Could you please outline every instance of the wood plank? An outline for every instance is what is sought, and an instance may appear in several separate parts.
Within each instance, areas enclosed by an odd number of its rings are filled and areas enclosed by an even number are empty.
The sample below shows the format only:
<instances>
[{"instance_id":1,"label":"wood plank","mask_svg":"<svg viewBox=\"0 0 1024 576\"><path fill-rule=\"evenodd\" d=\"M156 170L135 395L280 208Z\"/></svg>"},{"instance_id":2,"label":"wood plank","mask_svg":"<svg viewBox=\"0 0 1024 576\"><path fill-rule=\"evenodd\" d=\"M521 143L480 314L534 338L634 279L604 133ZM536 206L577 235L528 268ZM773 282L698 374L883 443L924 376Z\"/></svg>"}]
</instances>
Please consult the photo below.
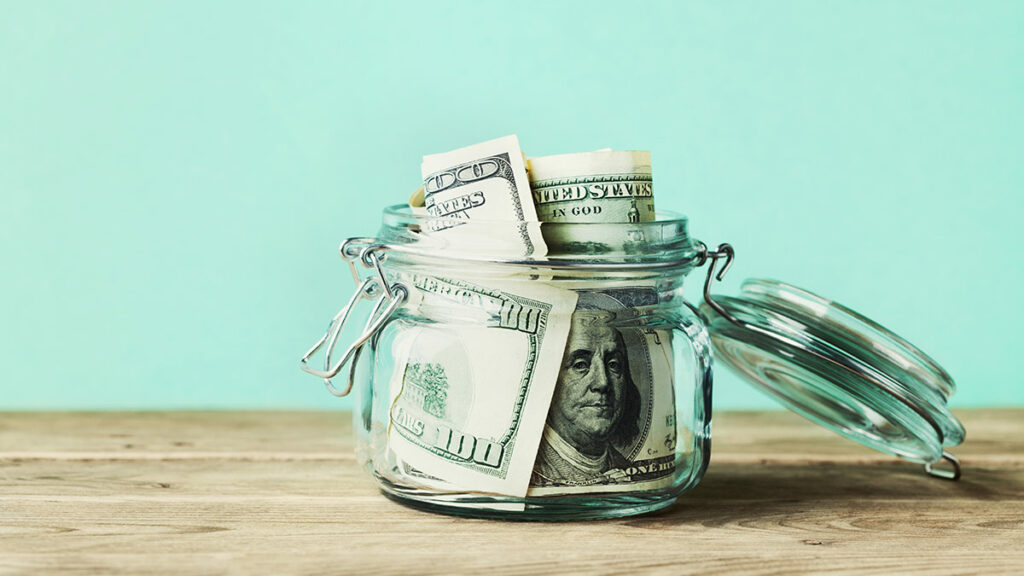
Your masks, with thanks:
<instances>
[{"instance_id":1,"label":"wood plank","mask_svg":"<svg viewBox=\"0 0 1024 576\"><path fill-rule=\"evenodd\" d=\"M774 574L813 572L836 574L951 573L1020 574L1024 569L1024 409L961 412L971 435L960 451L966 471L960 483L926 478L915 465L893 461L826 433L786 413L717 413L712 464L702 484L666 511L643 517L607 521L546 524L461 519L411 510L385 499L354 461L347 413L3 414L0 422L0 574L81 573L139 574L318 573L629 573Z\"/></svg>"},{"instance_id":2,"label":"wood plank","mask_svg":"<svg viewBox=\"0 0 1024 576\"><path fill-rule=\"evenodd\" d=\"M806 499L795 485L769 499L737 497L731 490L697 490L666 513L632 520L546 525L465 520L411 511L382 499L368 486L361 495L296 495L286 488L281 495L125 496L4 499L0 524L8 525L8 518L21 519L19 532L5 531L0 566L17 567L26 561L42 562L35 569L50 567L49 558L72 558L106 570L128 565L131 571L163 571L131 564L134 560L178 554L185 563L194 557L211 559L225 553L240 567L278 572L296 564L300 572L322 572L338 566L384 574L419 573L427 560L443 562L427 572L481 570L498 562L509 573L527 573L546 566L569 572L624 571L657 566L704 573L747 571L762 574L765 566L795 566L789 560L819 569L856 568L861 559L891 570L895 566L935 569L940 558L968 572L1024 565L1020 534L1024 507L1018 502L957 500L938 510L930 502L905 498L849 498L849 483L840 483L832 493ZM276 553L278 558L265 557L253 565L249 552ZM796 480L811 470L793 470ZM969 505L969 514L953 514Z\"/></svg>"},{"instance_id":3,"label":"wood plank","mask_svg":"<svg viewBox=\"0 0 1024 576\"><path fill-rule=\"evenodd\" d=\"M249 454L254 456L285 453L298 457L313 453L349 457L352 449L351 414L347 412L194 412L26 412L0 413L0 457L60 457L56 453L115 453L128 458L150 458L154 454Z\"/></svg>"}]
</instances>

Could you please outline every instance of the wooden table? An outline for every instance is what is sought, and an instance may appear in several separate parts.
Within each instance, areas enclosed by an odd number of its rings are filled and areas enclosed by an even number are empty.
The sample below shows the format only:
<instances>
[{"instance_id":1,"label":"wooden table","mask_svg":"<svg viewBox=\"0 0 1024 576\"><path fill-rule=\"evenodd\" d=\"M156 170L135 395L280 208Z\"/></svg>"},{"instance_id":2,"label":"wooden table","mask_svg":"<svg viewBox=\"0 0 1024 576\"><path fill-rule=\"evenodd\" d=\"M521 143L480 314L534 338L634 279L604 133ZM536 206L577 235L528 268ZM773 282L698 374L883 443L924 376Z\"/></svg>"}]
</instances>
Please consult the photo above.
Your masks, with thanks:
<instances>
[{"instance_id":1,"label":"wooden table","mask_svg":"<svg viewBox=\"0 0 1024 576\"><path fill-rule=\"evenodd\" d=\"M878 455L784 412L716 414L713 458L704 482L667 511L644 517L609 521L545 524L461 519L411 510L384 498L354 460L348 413L0 413L0 574L151 574L277 574L560 573L778 574L818 572L834 574L983 573L1024 574L1024 410L959 411L968 429L968 441L957 449L965 470L959 483L930 478L917 466Z\"/></svg>"}]
</instances>

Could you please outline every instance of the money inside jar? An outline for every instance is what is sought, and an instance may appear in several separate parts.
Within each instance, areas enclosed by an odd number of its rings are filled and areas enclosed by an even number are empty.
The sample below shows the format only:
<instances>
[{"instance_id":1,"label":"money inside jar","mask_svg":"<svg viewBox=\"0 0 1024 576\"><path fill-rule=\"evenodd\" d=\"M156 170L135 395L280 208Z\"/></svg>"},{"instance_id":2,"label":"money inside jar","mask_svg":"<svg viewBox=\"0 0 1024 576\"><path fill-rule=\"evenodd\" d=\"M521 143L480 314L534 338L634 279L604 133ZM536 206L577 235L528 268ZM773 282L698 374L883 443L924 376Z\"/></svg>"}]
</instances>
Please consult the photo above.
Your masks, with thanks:
<instances>
[{"instance_id":1,"label":"money inside jar","mask_svg":"<svg viewBox=\"0 0 1024 576\"><path fill-rule=\"evenodd\" d=\"M604 287L583 281L553 281L549 275L524 279L466 278L440 270L403 277L416 313L425 318L461 318L460 322L440 322L412 327L399 336L390 393L388 448L406 476L430 488L524 497L595 492L610 493L662 488L672 484L676 441L672 333L637 321L658 306L658 293L652 281ZM593 254L624 253L645 239L629 234L609 237L558 228L543 230L537 222L639 223L655 220L650 152L608 150L532 158L525 157L514 135L423 158L423 186L409 199L413 212L428 215L423 235L443 238L452 250L462 246L537 260L551 253ZM509 223L483 232L477 227L459 225L476 220Z\"/></svg>"}]
</instances>

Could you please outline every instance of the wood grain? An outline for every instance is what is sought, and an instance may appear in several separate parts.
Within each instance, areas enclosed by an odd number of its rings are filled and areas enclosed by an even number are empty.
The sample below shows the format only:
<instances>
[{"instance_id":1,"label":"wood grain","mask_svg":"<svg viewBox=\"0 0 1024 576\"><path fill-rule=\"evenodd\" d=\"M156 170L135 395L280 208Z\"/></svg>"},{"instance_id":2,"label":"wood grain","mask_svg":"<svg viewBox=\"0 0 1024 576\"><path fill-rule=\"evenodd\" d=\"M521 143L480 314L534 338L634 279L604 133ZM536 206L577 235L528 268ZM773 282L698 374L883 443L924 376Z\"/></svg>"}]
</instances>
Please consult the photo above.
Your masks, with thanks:
<instances>
[{"instance_id":1,"label":"wood grain","mask_svg":"<svg viewBox=\"0 0 1024 576\"><path fill-rule=\"evenodd\" d=\"M0 413L0 574L287 574L554 573L779 574L802 573L859 574L1024 574L1024 410L976 410L959 412L969 431L968 441L956 450L965 468L959 483L928 478L916 467L861 448L785 412L716 413L712 463L703 483L668 510L649 516L609 521L545 524L461 519L411 510L385 499L354 461L348 413Z\"/></svg>"}]
</instances>

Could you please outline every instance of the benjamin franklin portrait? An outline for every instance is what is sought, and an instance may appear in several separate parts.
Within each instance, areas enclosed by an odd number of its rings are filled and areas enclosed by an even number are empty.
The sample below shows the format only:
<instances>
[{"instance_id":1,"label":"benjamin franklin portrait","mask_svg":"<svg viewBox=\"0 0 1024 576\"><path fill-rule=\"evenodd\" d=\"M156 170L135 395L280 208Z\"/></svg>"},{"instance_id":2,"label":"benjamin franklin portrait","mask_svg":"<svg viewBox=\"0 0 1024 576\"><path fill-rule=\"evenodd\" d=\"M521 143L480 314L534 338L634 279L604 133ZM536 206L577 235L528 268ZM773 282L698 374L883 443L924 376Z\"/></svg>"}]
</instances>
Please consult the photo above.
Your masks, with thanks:
<instances>
[{"instance_id":1,"label":"benjamin franklin portrait","mask_svg":"<svg viewBox=\"0 0 1024 576\"><path fill-rule=\"evenodd\" d=\"M640 410L640 393L632 378L626 344L622 331L608 325L609 313L594 309L577 309L573 316L568 340L531 483L535 485L584 485L610 481L609 472L626 468L631 462L614 447L626 445L638 434L637 422Z\"/></svg>"}]
</instances>

